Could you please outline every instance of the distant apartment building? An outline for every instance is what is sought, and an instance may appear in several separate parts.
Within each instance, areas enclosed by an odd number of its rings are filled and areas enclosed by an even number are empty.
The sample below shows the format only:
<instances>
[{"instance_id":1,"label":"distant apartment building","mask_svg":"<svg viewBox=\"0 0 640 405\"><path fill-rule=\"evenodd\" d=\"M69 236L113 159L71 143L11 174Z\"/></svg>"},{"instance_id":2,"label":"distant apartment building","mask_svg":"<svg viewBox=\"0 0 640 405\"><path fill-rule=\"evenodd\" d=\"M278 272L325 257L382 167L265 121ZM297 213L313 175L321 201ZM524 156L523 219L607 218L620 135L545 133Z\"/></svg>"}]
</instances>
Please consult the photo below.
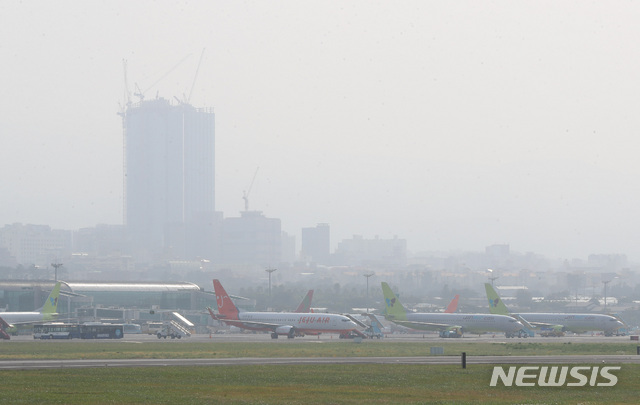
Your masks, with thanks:
<instances>
[{"instance_id":1,"label":"distant apartment building","mask_svg":"<svg viewBox=\"0 0 640 405\"><path fill-rule=\"evenodd\" d=\"M265 267L276 266L282 259L282 235L280 219L270 218L265 217L260 211L242 211L240 217L225 218L223 223L221 263L228 264L238 264L257 265Z\"/></svg>"},{"instance_id":2,"label":"distant apartment building","mask_svg":"<svg viewBox=\"0 0 640 405\"><path fill-rule=\"evenodd\" d=\"M305 261L309 261L320 264L328 264L330 261L330 224L322 223L314 227L302 228L301 255L301 260Z\"/></svg>"},{"instance_id":3,"label":"distant apartment building","mask_svg":"<svg viewBox=\"0 0 640 405\"><path fill-rule=\"evenodd\" d=\"M281 238L281 263L292 263L296 261L296 240L294 235L290 235L286 232L282 231Z\"/></svg>"},{"instance_id":4,"label":"distant apartment building","mask_svg":"<svg viewBox=\"0 0 640 405\"><path fill-rule=\"evenodd\" d=\"M71 251L72 241L72 232L63 230L52 230L49 226L43 225L25 225L19 224L6 225L0 229L0 247L4 248L15 261L18 265L29 266L37 266L44 269L48 268L52 261L69 255Z\"/></svg>"},{"instance_id":5,"label":"distant apartment building","mask_svg":"<svg viewBox=\"0 0 640 405\"><path fill-rule=\"evenodd\" d=\"M629 263L626 254L592 254L588 256L588 266L604 271L617 272L629 267Z\"/></svg>"},{"instance_id":6,"label":"distant apartment building","mask_svg":"<svg viewBox=\"0 0 640 405\"><path fill-rule=\"evenodd\" d=\"M127 238L125 232L125 228L121 225L113 225L99 224L94 227L82 228L74 233L74 238L73 249L74 253L85 253L94 256L120 255L127 250Z\"/></svg>"},{"instance_id":7,"label":"distant apartment building","mask_svg":"<svg viewBox=\"0 0 640 405\"><path fill-rule=\"evenodd\" d=\"M195 257L208 258L216 255L215 246L219 246L219 237L222 215L215 212L215 177L214 166L215 117L212 109L195 108L191 105L182 103L175 105L162 97L130 105L123 116L125 166L124 170L125 194L124 202L125 222L130 237L134 255L156 256L161 252L173 258L191 259Z\"/></svg>"},{"instance_id":8,"label":"distant apartment building","mask_svg":"<svg viewBox=\"0 0 640 405\"><path fill-rule=\"evenodd\" d=\"M381 239L377 237L373 239L364 239L362 236L356 235L351 239L346 239L340 242L334 255L334 264L341 265L366 265L389 266L405 266L407 259L407 247L406 240L397 238L389 239Z\"/></svg>"}]
</instances>

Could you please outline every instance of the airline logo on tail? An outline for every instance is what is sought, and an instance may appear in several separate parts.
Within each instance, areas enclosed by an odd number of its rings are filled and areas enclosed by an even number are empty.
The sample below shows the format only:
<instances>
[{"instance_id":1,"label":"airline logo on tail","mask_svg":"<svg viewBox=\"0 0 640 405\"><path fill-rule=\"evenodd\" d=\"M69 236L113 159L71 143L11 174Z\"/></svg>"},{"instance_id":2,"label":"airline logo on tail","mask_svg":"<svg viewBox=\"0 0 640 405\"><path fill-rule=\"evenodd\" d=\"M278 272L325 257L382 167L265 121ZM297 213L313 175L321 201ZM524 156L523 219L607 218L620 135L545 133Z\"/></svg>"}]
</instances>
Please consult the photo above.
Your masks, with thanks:
<instances>
[{"instance_id":1,"label":"airline logo on tail","mask_svg":"<svg viewBox=\"0 0 640 405\"><path fill-rule=\"evenodd\" d=\"M509 311L504 303L500 298L495 290L491 284L485 282L485 289L487 297L489 304L490 313L494 314L505 315L509 315Z\"/></svg>"},{"instance_id":2,"label":"airline logo on tail","mask_svg":"<svg viewBox=\"0 0 640 405\"><path fill-rule=\"evenodd\" d=\"M381 283L386 305L386 312L385 316L388 319L402 320L406 320L407 317L405 309L394 293L386 282Z\"/></svg>"},{"instance_id":3,"label":"airline logo on tail","mask_svg":"<svg viewBox=\"0 0 640 405\"><path fill-rule=\"evenodd\" d=\"M57 282L51 292L44 304L39 310L41 313L52 315L56 313L57 311L58 300L61 286L61 282Z\"/></svg>"},{"instance_id":4,"label":"airline logo on tail","mask_svg":"<svg viewBox=\"0 0 640 405\"><path fill-rule=\"evenodd\" d=\"M497 308L498 305L500 301L500 299L499 297L494 299L489 298L489 303L490 307Z\"/></svg>"},{"instance_id":5,"label":"airline logo on tail","mask_svg":"<svg viewBox=\"0 0 640 405\"><path fill-rule=\"evenodd\" d=\"M228 296L216 295L217 305L219 310L221 310L224 308L224 304L225 298L228 299Z\"/></svg>"},{"instance_id":6,"label":"airline logo on tail","mask_svg":"<svg viewBox=\"0 0 640 405\"><path fill-rule=\"evenodd\" d=\"M214 292L216 297L216 301L218 308L218 312L224 317L228 319L237 319L239 311L222 286L218 279L213 279Z\"/></svg>"}]
</instances>

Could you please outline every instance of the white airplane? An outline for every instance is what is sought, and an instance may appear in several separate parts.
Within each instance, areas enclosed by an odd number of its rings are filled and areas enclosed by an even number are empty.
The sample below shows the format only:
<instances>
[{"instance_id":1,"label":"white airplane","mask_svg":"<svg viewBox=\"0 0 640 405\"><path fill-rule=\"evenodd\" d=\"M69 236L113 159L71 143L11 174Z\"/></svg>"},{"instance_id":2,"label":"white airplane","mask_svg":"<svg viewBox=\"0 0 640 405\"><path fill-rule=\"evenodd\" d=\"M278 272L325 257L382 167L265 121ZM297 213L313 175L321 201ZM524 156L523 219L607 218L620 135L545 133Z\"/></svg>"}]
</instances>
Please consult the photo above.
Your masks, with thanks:
<instances>
[{"instance_id":1,"label":"white airplane","mask_svg":"<svg viewBox=\"0 0 640 405\"><path fill-rule=\"evenodd\" d=\"M491 314L497 314L510 315L518 319L530 329L537 330L543 336L562 336L567 331L578 333L583 333L591 331L600 331L604 332L605 336L611 336L619 329L625 326L623 322L612 316L601 314L579 313L510 313L506 306L490 283L485 283L485 287Z\"/></svg>"},{"instance_id":2,"label":"white airplane","mask_svg":"<svg viewBox=\"0 0 640 405\"><path fill-rule=\"evenodd\" d=\"M523 325L517 320L511 317L502 315L486 314L444 313L414 313L409 311L402 305L397 297L386 282L381 282L385 300L386 308L385 318L399 325L420 330L432 330L439 331L441 337L461 337L464 332L469 333L504 332L505 334L514 333L524 328Z\"/></svg>"},{"instance_id":3,"label":"white airplane","mask_svg":"<svg viewBox=\"0 0 640 405\"><path fill-rule=\"evenodd\" d=\"M39 322L44 322L54 320L57 316L57 307L61 282L56 283L56 284L42 307L31 312L0 312L0 338L5 339L11 339L7 331L8 329L12 329L21 324L31 324Z\"/></svg>"},{"instance_id":4,"label":"white airplane","mask_svg":"<svg viewBox=\"0 0 640 405\"><path fill-rule=\"evenodd\" d=\"M346 316L335 314L323 314L290 312L240 312L222 286L219 280L214 279L213 282L219 314L215 313L208 307L210 314L214 320L218 320L230 325L245 329L261 331L271 331L271 337L276 340L280 335L284 335L291 339L295 336L303 334L338 333L346 337L352 332L364 336L357 328L356 324Z\"/></svg>"}]
</instances>

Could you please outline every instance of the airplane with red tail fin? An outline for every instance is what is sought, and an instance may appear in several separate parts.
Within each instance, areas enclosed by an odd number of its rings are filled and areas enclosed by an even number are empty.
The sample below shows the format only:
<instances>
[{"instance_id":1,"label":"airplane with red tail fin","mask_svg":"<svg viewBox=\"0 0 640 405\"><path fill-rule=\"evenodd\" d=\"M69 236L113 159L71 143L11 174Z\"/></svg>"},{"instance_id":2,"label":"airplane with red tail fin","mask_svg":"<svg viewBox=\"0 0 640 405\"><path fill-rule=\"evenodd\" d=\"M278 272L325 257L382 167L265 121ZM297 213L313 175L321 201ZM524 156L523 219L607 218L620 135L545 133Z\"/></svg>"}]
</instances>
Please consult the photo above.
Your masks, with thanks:
<instances>
[{"instance_id":1,"label":"airplane with red tail fin","mask_svg":"<svg viewBox=\"0 0 640 405\"><path fill-rule=\"evenodd\" d=\"M444 313L455 313L457 309L458 304L459 296L457 293L445 310Z\"/></svg>"},{"instance_id":2,"label":"airplane with red tail fin","mask_svg":"<svg viewBox=\"0 0 640 405\"><path fill-rule=\"evenodd\" d=\"M286 336L291 339L297 335L306 334L335 333L346 336L352 333L363 335L357 328L357 324L347 317L342 315L325 313L319 314L291 312L240 312L223 287L219 280L214 278L213 282L218 310L217 314L208 308L211 317L224 323L244 329L260 331L270 331L272 339L276 339L280 336Z\"/></svg>"},{"instance_id":3,"label":"airplane with red tail fin","mask_svg":"<svg viewBox=\"0 0 640 405\"><path fill-rule=\"evenodd\" d=\"M295 311L297 313L312 313L311 307L311 303L313 295L314 290L309 290L307 294L303 299Z\"/></svg>"}]
</instances>

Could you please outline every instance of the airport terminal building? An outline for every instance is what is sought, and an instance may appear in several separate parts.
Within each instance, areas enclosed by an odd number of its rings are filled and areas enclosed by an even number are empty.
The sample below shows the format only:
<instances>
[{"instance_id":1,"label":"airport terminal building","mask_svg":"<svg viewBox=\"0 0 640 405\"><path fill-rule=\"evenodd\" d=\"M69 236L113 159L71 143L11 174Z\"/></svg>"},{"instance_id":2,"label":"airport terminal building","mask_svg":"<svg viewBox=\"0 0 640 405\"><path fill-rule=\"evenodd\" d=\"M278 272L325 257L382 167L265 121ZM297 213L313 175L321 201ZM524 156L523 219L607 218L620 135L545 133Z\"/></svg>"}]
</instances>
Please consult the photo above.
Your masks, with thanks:
<instances>
[{"instance_id":1,"label":"airport terminal building","mask_svg":"<svg viewBox=\"0 0 640 405\"><path fill-rule=\"evenodd\" d=\"M197 285L187 282L62 282L58 307L60 318L76 318L81 322L105 320L119 322L152 321L161 320L163 311L178 311L196 325L210 325L210 317L206 310L207 307L217 308L214 292L207 292ZM7 311L32 311L42 306L55 284L54 280L46 281L4 281L0 282L0 307Z\"/></svg>"}]
</instances>

